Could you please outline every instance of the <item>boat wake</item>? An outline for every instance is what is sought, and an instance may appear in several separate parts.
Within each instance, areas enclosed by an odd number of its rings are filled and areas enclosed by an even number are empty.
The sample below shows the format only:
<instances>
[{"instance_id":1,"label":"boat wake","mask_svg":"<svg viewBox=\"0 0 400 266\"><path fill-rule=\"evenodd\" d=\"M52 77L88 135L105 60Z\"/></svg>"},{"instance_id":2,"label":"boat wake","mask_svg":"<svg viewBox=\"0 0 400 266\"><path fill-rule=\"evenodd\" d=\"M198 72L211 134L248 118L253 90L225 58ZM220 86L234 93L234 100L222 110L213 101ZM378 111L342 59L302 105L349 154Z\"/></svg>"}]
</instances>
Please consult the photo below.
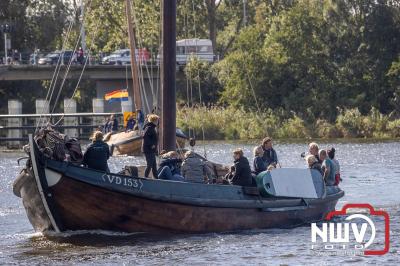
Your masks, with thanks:
<instances>
[{"instance_id":1,"label":"boat wake","mask_svg":"<svg viewBox=\"0 0 400 266\"><path fill-rule=\"evenodd\" d=\"M125 232L118 232L103 230L79 230L75 231L67 231L63 232L47 231L43 234L48 237L52 237L67 238L76 236L97 235L101 236L120 237L127 237L145 234L142 232L127 233Z\"/></svg>"}]
</instances>

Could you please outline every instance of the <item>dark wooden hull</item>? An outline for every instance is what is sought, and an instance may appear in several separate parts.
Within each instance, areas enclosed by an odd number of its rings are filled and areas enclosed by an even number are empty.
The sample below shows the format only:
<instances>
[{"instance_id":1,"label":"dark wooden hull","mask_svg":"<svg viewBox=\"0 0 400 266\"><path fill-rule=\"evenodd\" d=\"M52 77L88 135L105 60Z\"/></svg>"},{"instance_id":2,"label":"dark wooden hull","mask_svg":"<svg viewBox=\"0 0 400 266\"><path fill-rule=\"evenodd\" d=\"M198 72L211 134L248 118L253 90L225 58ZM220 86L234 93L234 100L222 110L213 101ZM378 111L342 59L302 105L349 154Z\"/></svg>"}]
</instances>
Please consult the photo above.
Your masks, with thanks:
<instances>
[{"instance_id":1,"label":"dark wooden hull","mask_svg":"<svg viewBox=\"0 0 400 266\"><path fill-rule=\"evenodd\" d=\"M322 199L276 198L263 198L246 193L242 187L236 186L211 185L127 177L113 174L107 174L96 171L46 159L33 152L33 168L35 177L30 174L21 177L17 180L15 190L26 191L25 186L35 184L38 189L30 189L28 193L21 194L27 213L32 224L37 231L55 230L55 231L100 229L104 230L130 232L189 233L221 232L265 228L288 228L323 219L329 211L333 211L338 200L345 194L339 188ZM34 204L30 199L36 199ZM37 199L42 199L38 204Z\"/></svg>"},{"instance_id":2,"label":"dark wooden hull","mask_svg":"<svg viewBox=\"0 0 400 266\"><path fill-rule=\"evenodd\" d=\"M101 229L114 231L135 232L173 232L196 233L232 231L260 228L287 227L297 226L308 222L322 220L328 212L334 209L337 201L320 202L303 210L283 211L277 212L259 209L204 207L156 201L127 195L103 189L95 188L89 185L64 177L61 182L51 189L60 218L63 223L64 230Z\"/></svg>"}]
</instances>

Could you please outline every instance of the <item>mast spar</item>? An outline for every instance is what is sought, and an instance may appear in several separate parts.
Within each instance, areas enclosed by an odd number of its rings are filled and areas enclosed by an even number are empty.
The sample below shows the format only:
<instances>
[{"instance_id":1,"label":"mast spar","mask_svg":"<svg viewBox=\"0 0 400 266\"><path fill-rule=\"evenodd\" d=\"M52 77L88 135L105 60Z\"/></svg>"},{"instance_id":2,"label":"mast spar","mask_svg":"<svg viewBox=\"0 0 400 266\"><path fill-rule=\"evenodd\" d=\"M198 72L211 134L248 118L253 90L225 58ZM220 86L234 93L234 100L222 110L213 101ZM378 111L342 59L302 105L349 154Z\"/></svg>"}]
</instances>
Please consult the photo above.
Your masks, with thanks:
<instances>
[{"instance_id":1,"label":"mast spar","mask_svg":"<svg viewBox=\"0 0 400 266\"><path fill-rule=\"evenodd\" d=\"M175 88L176 76L176 0L163 0L163 17L162 30L163 34L162 56L162 66L161 77L162 81L161 96L161 150L171 151L176 149L176 93Z\"/></svg>"},{"instance_id":2,"label":"mast spar","mask_svg":"<svg viewBox=\"0 0 400 266\"><path fill-rule=\"evenodd\" d=\"M132 111L135 111L135 106L137 110L141 110L142 108L140 89L138 73L138 66L136 60L136 56L135 49L136 51L135 34L135 28L134 28L132 23L131 8L131 2L130 0L126 0L126 12L128 28L128 33L130 48L131 68L131 72L133 83L132 90L133 88L134 107L132 104Z\"/></svg>"}]
</instances>

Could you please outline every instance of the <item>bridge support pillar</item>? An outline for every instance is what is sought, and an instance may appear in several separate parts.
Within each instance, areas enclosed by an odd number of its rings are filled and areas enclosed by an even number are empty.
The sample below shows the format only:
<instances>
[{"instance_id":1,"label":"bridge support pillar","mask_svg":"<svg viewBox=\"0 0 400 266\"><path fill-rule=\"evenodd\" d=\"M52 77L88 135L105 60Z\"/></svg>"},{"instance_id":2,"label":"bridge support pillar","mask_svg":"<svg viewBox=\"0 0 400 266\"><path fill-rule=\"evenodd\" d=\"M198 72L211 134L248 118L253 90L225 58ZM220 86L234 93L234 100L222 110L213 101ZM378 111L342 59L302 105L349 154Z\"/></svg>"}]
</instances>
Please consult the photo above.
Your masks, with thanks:
<instances>
[{"instance_id":1,"label":"bridge support pillar","mask_svg":"<svg viewBox=\"0 0 400 266\"><path fill-rule=\"evenodd\" d=\"M65 114L76 113L77 111L77 104L75 100L73 99L64 99L64 112ZM63 121L65 126L76 126L79 124L78 117L64 117L64 121ZM65 128L64 133L70 137L79 137L79 129L77 128Z\"/></svg>"},{"instance_id":2,"label":"bridge support pillar","mask_svg":"<svg viewBox=\"0 0 400 266\"><path fill-rule=\"evenodd\" d=\"M104 113L104 102L103 98L94 98L93 100L92 98L92 103L93 113ZM105 119L104 117L100 117L96 116L98 117L93 117L93 122L92 120L93 125L99 126L99 127L103 125L105 121Z\"/></svg>"},{"instance_id":3,"label":"bridge support pillar","mask_svg":"<svg viewBox=\"0 0 400 266\"><path fill-rule=\"evenodd\" d=\"M22 105L21 101L15 100L9 100L8 103L8 113L11 114L22 114ZM7 124L11 127L21 127L22 125L22 119L20 118L9 118ZM12 129L8 130L8 138L22 138L22 130L16 129ZM19 141L11 141L7 142L7 147L10 148L20 148L21 146L21 142Z\"/></svg>"},{"instance_id":4,"label":"bridge support pillar","mask_svg":"<svg viewBox=\"0 0 400 266\"><path fill-rule=\"evenodd\" d=\"M50 107L48 101L44 99L36 99L35 103L36 113L37 114L49 114L49 111ZM46 124L49 120L49 118L45 118L41 117L43 118L37 118L37 122L35 123L39 123L38 126L40 127Z\"/></svg>"}]
</instances>

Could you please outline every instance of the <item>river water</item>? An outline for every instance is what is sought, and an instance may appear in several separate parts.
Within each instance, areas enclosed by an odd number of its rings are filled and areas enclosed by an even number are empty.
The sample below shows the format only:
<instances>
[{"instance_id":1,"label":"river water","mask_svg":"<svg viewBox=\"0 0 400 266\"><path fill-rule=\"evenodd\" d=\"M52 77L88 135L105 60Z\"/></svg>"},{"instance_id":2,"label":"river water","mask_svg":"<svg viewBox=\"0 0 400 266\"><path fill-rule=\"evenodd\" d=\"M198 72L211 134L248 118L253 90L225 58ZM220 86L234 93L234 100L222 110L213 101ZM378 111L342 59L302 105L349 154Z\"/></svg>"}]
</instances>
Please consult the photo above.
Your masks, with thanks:
<instances>
[{"instance_id":1,"label":"river water","mask_svg":"<svg viewBox=\"0 0 400 266\"><path fill-rule=\"evenodd\" d=\"M121 234L109 232L82 232L78 234L65 233L49 240L34 232L26 216L21 200L12 194L12 181L22 168L15 161L23 154L9 153L0 153L0 265L5 264L54 265L89 264L119 265L123 264L142 265L227 265L306 265L328 265L341 264L364 265L369 264L400 265L400 165L399 160L400 142L389 141L364 143L352 142L333 144L337 151L337 157L341 163L343 182L341 186L347 194L339 201L337 209L346 203L370 203L376 208L382 208L390 214L390 252L383 256L346 255L322 251L318 253L311 250L311 231L309 225L292 229L272 229L233 233L197 235L183 235L162 237L137 234ZM236 147L243 147L247 156L251 158L252 144L215 142L207 143L204 147L210 160L226 164L231 163L231 151ZM307 149L306 144L290 143L276 143L275 147L283 167L305 167L304 160L298 155ZM127 157L111 158L110 169L116 171L126 164L144 163L143 158ZM198 152L203 153L203 145L196 148ZM332 143L324 143L322 147L332 146Z\"/></svg>"}]
</instances>

